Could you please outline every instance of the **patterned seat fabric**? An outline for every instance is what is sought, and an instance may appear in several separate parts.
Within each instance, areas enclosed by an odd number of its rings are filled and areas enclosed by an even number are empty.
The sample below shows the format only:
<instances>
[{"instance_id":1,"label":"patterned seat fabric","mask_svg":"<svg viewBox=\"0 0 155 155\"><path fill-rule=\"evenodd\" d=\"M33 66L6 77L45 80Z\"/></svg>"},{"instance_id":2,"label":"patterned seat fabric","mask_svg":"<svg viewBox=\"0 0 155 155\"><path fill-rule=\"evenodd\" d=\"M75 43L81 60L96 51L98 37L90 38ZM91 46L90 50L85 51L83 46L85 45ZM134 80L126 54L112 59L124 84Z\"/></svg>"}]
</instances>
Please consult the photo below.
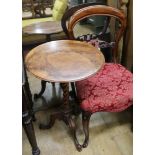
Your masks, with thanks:
<instances>
[{"instance_id":1,"label":"patterned seat fabric","mask_svg":"<svg viewBox=\"0 0 155 155\"><path fill-rule=\"evenodd\" d=\"M133 77L131 72L130 72L120 64L108 63L106 63L97 74L87 79L80 81L76 82L77 95L81 102L81 107L84 111L88 111L92 113L98 112L100 111L115 112L119 112L124 110L129 107L132 103L133 97Z\"/></svg>"},{"instance_id":2,"label":"patterned seat fabric","mask_svg":"<svg viewBox=\"0 0 155 155\"><path fill-rule=\"evenodd\" d=\"M106 48L111 47L112 49L115 45L115 42L109 42L111 43L104 41L105 40L101 39L100 40L101 36L93 34L89 34L85 35L79 36L75 39L81 41L85 41L94 46L97 48Z\"/></svg>"}]
</instances>

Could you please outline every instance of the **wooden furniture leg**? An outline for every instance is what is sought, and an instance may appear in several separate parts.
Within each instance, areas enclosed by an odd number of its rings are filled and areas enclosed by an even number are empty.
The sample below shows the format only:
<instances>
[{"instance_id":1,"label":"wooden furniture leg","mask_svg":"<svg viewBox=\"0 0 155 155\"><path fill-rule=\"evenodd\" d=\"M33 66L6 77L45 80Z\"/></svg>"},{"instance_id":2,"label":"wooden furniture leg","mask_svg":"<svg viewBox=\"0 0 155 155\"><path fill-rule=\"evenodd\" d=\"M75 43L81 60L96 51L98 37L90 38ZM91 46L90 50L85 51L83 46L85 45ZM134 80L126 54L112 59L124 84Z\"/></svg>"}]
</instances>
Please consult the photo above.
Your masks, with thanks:
<instances>
[{"instance_id":1,"label":"wooden furniture leg","mask_svg":"<svg viewBox=\"0 0 155 155\"><path fill-rule=\"evenodd\" d=\"M71 115L73 114L70 112L68 114L67 112L64 116L65 121L64 119L64 121L69 127L71 131L73 137L74 143L78 151L81 151L82 149L82 147L79 143L76 136L76 130L75 119L74 121ZM69 83L62 83L60 84L63 91L63 105L65 108L66 109L70 109L69 104Z\"/></svg>"},{"instance_id":2,"label":"wooden furniture leg","mask_svg":"<svg viewBox=\"0 0 155 155\"><path fill-rule=\"evenodd\" d=\"M46 81L43 81L42 79L41 84L41 90L38 94L34 94L34 99L36 99L40 97L41 97L45 90L46 86Z\"/></svg>"},{"instance_id":3,"label":"wooden furniture leg","mask_svg":"<svg viewBox=\"0 0 155 155\"><path fill-rule=\"evenodd\" d=\"M29 103L28 95L23 85L22 90L22 124L25 131L28 139L32 148L32 155L39 155L40 153L40 151L37 145L36 139L33 126L32 123L32 116L29 110L28 109L28 101Z\"/></svg>"},{"instance_id":4,"label":"wooden furniture leg","mask_svg":"<svg viewBox=\"0 0 155 155\"><path fill-rule=\"evenodd\" d=\"M76 93L75 84L74 82L71 82L71 92L70 90L69 94L72 99L74 99L74 104L72 104L73 108L72 107L73 111L73 114L77 116L81 113L80 105L79 107L80 102L77 97Z\"/></svg>"},{"instance_id":5,"label":"wooden furniture leg","mask_svg":"<svg viewBox=\"0 0 155 155\"><path fill-rule=\"evenodd\" d=\"M45 91L46 87L46 85L47 81L43 81L42 79L41 84L41 89L39 93L38 94L34 94L34 99L37 99L41 97ZM55 83L53 82L52 81L52 86L55 87Z\"/></svg>"},{"instance_id":6,"label":"wooden furniture leg","mask_svg":"<svg viewBox=\"0 0 155 155\"><path fill-rule=\"evenodd\" d=\"M92 114L88 112L84 112L83 110L82 115L82 121L84 133L85 134L85 138L84 142L82 146L84 147L82 148L86 148L88 146L89 138L89 122L91 115Z\"/></svg>"},{"instance_id":7,"label":"wooden furniture leg","mask_svg":"<svg viewBox=\"0 0 155 155\"><path fill-rule=\"evenodd\" d=\"M64 121L66 125L70 128L71 132L74 142L75 145L77 150L80 151L82 150L82 146L79 143L76 136L76 128L75 121L72 117L72 111L73 111L71 107L69 105L69 84L67 83L60 83L61 87L63 91L63 104L61 106L54 109L52 109L52 113L50 117L50 120L48 124L40 124L40 129L47 129L51 128L54 124L55 120L58 119Z\"/></svg>"},{"instance_id":8,"label":"wooden furniture leg","mask_svg":"<svg viewBox=\"0 0 155 155\"><path fill-rule=\"evenodd\" d=\"M77 99L75 87L74 82L71 82L71 89L72 89L69 94L70 94L70 96L76 100Z\"/></svg>"},{"instance_id":9,"label":"wooden furniture leg","mask_svg":"<svg viewBox=\"0 0 155 155\"><path fill-rule=\"evenodd\" d=\"M32 155L40 155L40 151L37 145L36 139L33 126L32 123L32 118L26 110L24 113L23 111L22 117L23 123L23 127L24 129L30 144L32 148Z\"/></svg>"}]
</instances>

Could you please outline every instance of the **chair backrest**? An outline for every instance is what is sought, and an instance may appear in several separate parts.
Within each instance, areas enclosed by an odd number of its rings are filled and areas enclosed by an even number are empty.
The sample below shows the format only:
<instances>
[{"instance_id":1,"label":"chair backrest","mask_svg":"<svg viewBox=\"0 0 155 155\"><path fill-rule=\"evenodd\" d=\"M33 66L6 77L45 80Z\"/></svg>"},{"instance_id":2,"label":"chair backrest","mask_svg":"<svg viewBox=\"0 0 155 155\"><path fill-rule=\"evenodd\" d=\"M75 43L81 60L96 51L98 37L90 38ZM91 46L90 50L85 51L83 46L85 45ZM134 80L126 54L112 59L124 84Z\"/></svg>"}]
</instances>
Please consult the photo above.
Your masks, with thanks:
<instances>
[{"instance_id":1,"label":"chair backrest","mask_svg":"<svg viewBox=\"0 0 155 155\"><path fill-rule=\"evenodd\" d=\"M80 9L90 6L97 5L104 5L101 3L84 3L82 4L76 5L68 9L64 14L61 20L61 25L63 29L63 30L68 37L69 37L68 31L67 22L72 15L77 11Z\"/></svg>"},{"instance_id":2,"label":"chair backrest","mask_svg":"<svg viewBox=\"0 0 155 155\"><path fill-rule=\"evenodd\" d=\"M118 52L118 44L120 40L126 26L126 18L124 14L119 10L115 8L109 6L94 4L90 5L92 6L85 6L80 8L76 7L75 10L72 7L68 14L71 15L68 21L68 25L67 27L63 20L62 22L62 26L69 39L71 39L76 40L74 39L82 40L79 38L75 38L73 28L74 30L75 25L84 19L92 16L101 15L106 17L106 23L104 20L104 27L102 31L98 34L93 35L89 35L89 39L91 42L94 38L98 43L98 45L101 49L101 47L108 47L108 46L112 48L112 58L115 63L118 59L117 56L119 55ZM109 43L103 40L104 37L103 36L106 31L112 17L116 18L119 22L119 27L117 31L115 32L115 36L113 42ZM71 14L72 12L72 16ZM85 40L84 38L83 40ZM87 39L86 41L88 41ZM64 18L63 19L64 21Z\"/></svg>"}]
</instances>

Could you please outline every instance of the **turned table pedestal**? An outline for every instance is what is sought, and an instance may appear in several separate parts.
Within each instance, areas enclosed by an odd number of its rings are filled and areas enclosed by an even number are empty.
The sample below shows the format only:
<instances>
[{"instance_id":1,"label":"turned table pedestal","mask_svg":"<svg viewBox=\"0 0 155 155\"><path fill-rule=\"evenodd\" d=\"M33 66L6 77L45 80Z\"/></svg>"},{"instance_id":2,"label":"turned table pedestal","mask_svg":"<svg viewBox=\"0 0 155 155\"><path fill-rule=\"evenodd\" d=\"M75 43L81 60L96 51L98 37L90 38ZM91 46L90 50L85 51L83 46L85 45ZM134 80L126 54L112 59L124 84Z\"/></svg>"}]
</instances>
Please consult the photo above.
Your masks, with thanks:
<instances>
[{"instance_id":1,"label":"turned table pedestal","mask_svg":"<svg viewBox=\"0 0 155 155\"><path fill-rule=\"evenodd\" d=\"M53 110L51 115L51 119L48 125L41 125L41 128L51 128L57 118L64 121L68 125L71 130L75 145L78 151L81 151L82 147L79 143L76 136L76 129L75 122L72 116L73 107L69 107L69 83L81 80L89 77L93 75L98 72L101 67L105 62L103 54L96 48L89 44L84 42L69 40L60 40L56 41L53 41L45 43L36 47L29 52L26 57L25 62L27 68L29 72L30 72L36 77L42 80L50 82L59 82L61 87L63 91L63 104Z\"/></svg>"}]
</instances>

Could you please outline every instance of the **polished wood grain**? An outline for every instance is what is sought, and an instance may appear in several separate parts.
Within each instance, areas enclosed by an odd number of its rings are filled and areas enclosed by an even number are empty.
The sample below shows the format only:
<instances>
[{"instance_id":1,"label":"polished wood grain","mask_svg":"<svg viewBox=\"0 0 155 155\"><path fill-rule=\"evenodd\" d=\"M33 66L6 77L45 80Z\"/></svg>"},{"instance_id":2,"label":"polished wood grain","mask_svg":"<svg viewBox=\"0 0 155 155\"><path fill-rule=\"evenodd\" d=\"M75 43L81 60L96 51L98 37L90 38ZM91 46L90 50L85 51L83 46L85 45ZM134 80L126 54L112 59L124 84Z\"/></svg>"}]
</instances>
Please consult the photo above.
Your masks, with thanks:
<instances>
[{"instance_id":1,"label":"polished wood grain","mask_svg":"<svg viewBox=\"0 0 155 155\"><path fill-rule=\"evenodd\" d=\"M53 82L71 82L81 80L86 78L96 73L101 67L104 63L105 62L103 54L96 48L89 44L84 42L69 40L60 40L58 41L52 41L38 46L30 51L26 57L25 61L26 63L27 68L33 75L42 80Z\"/></svg>"},{"instance_id":2,"label":"polished wood grain","mask_svg":"<svg viewBox=\"0 0 155 155\"><path fill-rule=\"evenodd\" d=\"M45 34L45 35L49 34L53 34L58 33L63 31L61 25L61 23L57 21L48 21L46 22L40 22L32 24L28 26L25 26L23 29L23 33L28 34Z\"/></svg>"}]
</instances>

